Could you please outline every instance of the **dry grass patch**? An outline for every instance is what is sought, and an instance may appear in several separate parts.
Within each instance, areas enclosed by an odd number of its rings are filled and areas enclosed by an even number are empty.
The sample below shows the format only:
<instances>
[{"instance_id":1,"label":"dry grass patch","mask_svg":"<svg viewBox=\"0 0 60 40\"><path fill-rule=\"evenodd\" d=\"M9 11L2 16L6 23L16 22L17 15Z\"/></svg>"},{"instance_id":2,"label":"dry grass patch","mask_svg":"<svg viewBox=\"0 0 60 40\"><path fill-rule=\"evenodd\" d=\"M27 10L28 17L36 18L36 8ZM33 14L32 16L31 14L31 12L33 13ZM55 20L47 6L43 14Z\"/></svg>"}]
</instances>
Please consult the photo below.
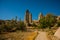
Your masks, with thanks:
<instances>
[{"instance_id":1,"label":"dry grass patch","mask_svg":"<svg viewBox=\"0 0 60 40\"><path fill-rule=\"evenodd\" d=\"M28 35L27 36L25 39L26 40L34 40L37 35L37 32L32 32Z\"/></svg>"},{"instance_id":2,"label":"dry grass patch","mask_svg":"<svg viewBox=\"0 0 60 40\"><path fill-rule=\"evenodd\" d=\"M0 34L0 40L33 40L34 38L37 34L37 32L23 32L17 31L19 32L13 32L4 34Z\"/></svg>"}]
</instances>

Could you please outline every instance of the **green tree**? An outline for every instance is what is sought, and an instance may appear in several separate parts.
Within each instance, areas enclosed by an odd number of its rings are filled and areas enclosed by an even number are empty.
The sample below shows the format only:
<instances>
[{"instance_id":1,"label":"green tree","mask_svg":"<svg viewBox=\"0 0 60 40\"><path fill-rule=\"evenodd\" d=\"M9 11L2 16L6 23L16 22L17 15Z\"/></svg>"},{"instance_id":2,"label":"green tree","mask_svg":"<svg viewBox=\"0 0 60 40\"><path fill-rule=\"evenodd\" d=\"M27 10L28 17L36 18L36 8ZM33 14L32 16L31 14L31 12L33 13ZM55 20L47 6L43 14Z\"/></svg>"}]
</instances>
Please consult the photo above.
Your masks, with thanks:
<instances>
[{"instance_id":1,"label":"green tree","mask_svg":"<svg viewBox=\"0 0 60 40\"><path fill-rule=\"evenodd\" d=\"M60 26L60 20L57 21L58 27Z\"/></svg>"},{"instance_id":2,"label":"green tree","mask_svg":"<svg viewBox=\"0 0 60 40\"><path fill-rule=\"evenodd\" d=\"M50 28L54 26L56 21L54 20L56 20L54 15L50 14L47 14L45 17L40 19L40 23L38 24L41 24L37 27L42 28L50 27L48 28Z\"/></svg>"}]
</instances>

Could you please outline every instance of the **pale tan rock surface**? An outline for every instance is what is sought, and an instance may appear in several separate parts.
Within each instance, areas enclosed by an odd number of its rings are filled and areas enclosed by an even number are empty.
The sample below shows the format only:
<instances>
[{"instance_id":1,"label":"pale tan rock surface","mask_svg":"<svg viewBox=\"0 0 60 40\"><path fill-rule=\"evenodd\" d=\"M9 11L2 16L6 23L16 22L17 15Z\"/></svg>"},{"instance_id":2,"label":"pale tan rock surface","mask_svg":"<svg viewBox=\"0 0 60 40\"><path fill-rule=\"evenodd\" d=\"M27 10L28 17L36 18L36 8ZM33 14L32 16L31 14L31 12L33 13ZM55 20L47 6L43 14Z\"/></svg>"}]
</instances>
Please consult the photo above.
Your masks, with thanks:
<instances>
[{"instance_id":1,"label":"pale tan rock surface","mask_svg":"<svg viewBox=\"0 0 60 40\"><path fill-rule=\"evenodd\" d=\"M54 36L60 39L60 26L55 33Z\"/></svg>"},{"instance_id":2,"label":"pale tan rock surface","mask_svg":"<svg viewBox=\"0 0 60 40\"><path fill-rule=\"evenodd\" d=\"M49 40L46 32L37 32L39 33L35 40Z\"/></svg>"}]
</instances>

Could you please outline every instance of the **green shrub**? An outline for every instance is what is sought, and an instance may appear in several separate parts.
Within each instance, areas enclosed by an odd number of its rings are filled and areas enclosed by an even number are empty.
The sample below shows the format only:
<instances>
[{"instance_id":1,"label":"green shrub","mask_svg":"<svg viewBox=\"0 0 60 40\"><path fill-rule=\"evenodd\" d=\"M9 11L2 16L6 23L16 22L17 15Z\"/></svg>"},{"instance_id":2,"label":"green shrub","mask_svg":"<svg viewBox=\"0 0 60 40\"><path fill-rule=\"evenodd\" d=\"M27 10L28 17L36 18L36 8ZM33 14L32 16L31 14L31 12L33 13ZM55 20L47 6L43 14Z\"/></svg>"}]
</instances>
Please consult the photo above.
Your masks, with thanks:
<instances>
[{"instance_id":1,"label":"green shrub","mask_svg":"<svg viewBox=\"0 0 60 40\"><path fill-rule=\"evenodd\" d=\"M7 22L7 24L1 24L0 27L0 33L3 32L13 32L17 30L20 30L25 31L26 29L26 27L23 21L15 21L11 20L13 21Z\"/></svg>"},{"instance_id":2,"label":"green shrub","mask_svg":"<svg viewBox=\"0 0 60 40\"><path fill-rule=\"evenodd\" d=\"M37 26L34 22L32 25L33 27L37 27Z\"/></svg>"},{"instance_id":3,"label":"green shrub","mask_svg":"<svg viewBox=\"0 0 60 40\"><path fill-rule=\"evenodd\" d=\"M24 22L21 21L18 25L17 23L17 30L20 30L25 31L26 29L26 24L25 26Z\"/></svg>"}]
</instances>

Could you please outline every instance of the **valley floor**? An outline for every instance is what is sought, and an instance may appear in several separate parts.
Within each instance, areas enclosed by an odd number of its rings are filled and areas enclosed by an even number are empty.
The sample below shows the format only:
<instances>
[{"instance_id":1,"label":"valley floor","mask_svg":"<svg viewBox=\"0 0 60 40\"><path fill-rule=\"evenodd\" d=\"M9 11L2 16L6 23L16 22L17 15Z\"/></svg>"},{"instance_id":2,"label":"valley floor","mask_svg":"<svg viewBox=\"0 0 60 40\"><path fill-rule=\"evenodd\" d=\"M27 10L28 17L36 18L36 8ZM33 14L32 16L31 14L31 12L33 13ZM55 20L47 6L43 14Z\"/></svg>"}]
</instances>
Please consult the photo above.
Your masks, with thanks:
<instances>
[{"instance_id":1,"label":"valley floor","mask_svg":"<svg viewBox=\"0 0 60 40\"><path fill-rule=\"evenodd\" d=\"M7 33L3 34L0 34L0 40L59 40L59 39L53 36L56 31L56 30L49 29L45 30L47 29L41 30L37 30L37 29L33 31L28 30L31 32L24 32L20 31Z\"/></svg>"}]
</instances>

